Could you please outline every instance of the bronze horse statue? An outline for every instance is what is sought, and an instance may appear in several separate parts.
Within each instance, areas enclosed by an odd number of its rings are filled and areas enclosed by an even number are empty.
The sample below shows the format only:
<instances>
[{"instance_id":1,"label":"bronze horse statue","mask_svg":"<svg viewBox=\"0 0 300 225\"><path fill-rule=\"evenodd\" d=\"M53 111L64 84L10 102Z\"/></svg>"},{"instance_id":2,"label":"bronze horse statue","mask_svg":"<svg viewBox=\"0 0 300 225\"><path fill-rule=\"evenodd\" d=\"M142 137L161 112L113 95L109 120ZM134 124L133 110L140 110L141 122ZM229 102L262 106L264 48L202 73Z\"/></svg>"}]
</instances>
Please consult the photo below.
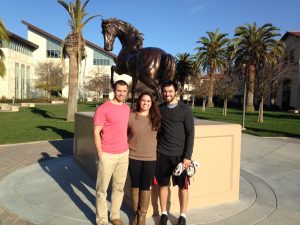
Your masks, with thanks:
<instances>
[{"instance_id":1,"label":"bronze horse statue","mask_svg":"<svg viewBox=\"0 0 300 225\"><path fill-rule=\"evenodd\" d=\"M136 86L138 80L139 80L151 89L155 91L156 97L161 101L159 84L165 80L173 80L176 68L176 63L174 57L159 48L151 47L143 48L143 34L141 33L129 23L113 18L111 18L106 20L102 19L102 31L104 38L104 50L112 52L115 38L117 37L121 43L122 47L115 61L116 65L111 67L111 86L113 83L113 79L114 71L120 75L125 74L132 76L132 98L131 102L133 107Z\"/></svg>"}]
</instances>

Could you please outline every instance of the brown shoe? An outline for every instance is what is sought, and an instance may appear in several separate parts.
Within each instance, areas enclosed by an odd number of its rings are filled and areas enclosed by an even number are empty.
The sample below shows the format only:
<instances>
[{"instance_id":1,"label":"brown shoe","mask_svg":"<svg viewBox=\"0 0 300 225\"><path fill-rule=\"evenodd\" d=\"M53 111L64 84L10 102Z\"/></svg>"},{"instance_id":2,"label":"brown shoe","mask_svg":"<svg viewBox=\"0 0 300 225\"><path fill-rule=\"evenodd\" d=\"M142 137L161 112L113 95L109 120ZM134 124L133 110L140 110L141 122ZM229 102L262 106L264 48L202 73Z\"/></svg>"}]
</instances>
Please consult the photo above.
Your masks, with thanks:
<instances>
[{"instance_id":1,"label":"brown shoe","mask_svg":"<svg viewBox=\"0 0 300 225\"><path fill-rule=\"evenodd\" d=\"M114 219L110 222L114 225L124 225L121 219Z\"/></svg>"}]
</instances>

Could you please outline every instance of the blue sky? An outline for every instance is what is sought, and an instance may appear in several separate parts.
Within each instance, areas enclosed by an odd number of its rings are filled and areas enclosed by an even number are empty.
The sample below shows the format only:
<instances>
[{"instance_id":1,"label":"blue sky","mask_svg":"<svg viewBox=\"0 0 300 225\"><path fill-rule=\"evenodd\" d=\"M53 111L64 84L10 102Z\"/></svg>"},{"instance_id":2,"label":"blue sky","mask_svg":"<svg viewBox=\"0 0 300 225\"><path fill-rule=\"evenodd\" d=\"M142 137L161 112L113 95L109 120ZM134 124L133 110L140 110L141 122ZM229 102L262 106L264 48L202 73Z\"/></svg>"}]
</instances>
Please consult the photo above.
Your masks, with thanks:
<instances>
[{"instance_id":1,"label":"blue sky","mask_svg":"<svg viewBox=\"0 0 300 225\"><path fill-rule=\"evenodd\" d=\"M300 0L294 0L210 0L105 0L91 0L86 8L89 15L95 15L99 14L106 18L115 17L128 22L135 26L138 30L144 34L144 47L159 47L172 54L187 52L191 54L195 53L194 48L199 46L196 42L200 36L206 36L206 31L215 31L218 27L222 33L228 33L229 37L233 37L234 30L237 26L255 22L259 25L271 22L275 26L279 28L282 35L288 30L291 31L300 30ZM0 0L0 17L4 22L8 30L27 39L26 26L20 22L24 20L62 39L66 36L70 29L68 26L68 15L64 8L58 4L56 0ZM103 38L101 32L101 18L99 17L89 22L84 30L84 37L88 40L102 47L103 47ZM120 43L116 40L115 47L113 53L117 54L120 49Z\"/></svg>"}]
</instances>

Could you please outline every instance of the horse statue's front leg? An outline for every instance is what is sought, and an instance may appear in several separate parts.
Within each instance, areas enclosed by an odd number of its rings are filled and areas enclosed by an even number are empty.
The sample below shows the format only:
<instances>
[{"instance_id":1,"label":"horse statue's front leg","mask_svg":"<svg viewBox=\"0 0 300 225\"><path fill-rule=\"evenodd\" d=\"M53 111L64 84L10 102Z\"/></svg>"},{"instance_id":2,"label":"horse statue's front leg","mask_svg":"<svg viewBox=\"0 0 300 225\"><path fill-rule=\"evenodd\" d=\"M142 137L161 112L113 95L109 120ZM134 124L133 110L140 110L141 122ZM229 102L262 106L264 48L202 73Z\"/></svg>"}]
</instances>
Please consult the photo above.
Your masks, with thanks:
<instances>
[{"instance_id":1,"label":"horse statue's front leg","mask_svg":"<svg viewBox=\"0 0 300 225\"><path fill-rule=\"evenodd\" d=\"M132 94L131 99L131 110L134 106L135 92L136 87L138 79L134 77L132 77L132 81L131 96Z\"/></svg>"},{"instance_id":2,"label":"horse statue's front leg","mask_svg":"<svg viewBox=\"0 0 300 225\"><path fill-rule=\"evenodd\" d=\"M156 89L155 94L156 94L156 98L159 103L163 103L163 98L161 88L159 85Z\"/></svg>"},{"instance_id":3,"label":"horse statue's front leg","mask_svg":"<svg viewBox=\"0 0 300 225\"><path fill-rule=\"evenodd\" d=\"M111 66L111 71L110 84L112 89L114 89L114 76L115 66Z\"/></svg>"}]
</instances>

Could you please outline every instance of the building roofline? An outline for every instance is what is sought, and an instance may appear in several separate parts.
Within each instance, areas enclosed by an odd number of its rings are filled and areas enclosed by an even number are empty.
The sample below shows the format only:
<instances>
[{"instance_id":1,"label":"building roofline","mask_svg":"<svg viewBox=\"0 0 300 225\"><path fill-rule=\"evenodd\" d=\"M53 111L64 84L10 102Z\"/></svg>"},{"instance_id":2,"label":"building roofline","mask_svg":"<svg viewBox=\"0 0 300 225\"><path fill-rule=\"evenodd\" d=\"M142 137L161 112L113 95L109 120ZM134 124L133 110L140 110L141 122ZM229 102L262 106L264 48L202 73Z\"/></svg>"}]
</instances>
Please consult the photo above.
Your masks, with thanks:
<instances>
[{"instance_id":1,"label":"building roofline","mask_svg":"<svg viewBox=\"0 0 300 225\"><path fill-rule=\"evenodd\" d=\"M290 35L292 35L296 37L300 38L300 31L288 31L282 36L281 40L283 41Z\"/></svg>"},{"instance_id":2,"label":"building roofline","mask_svg":"<svg viewBox=\"0 0 300 225\"><path fill-rule=\"evenodd\" d=\"M23 20L20 21L28 27L28 28L41 34L45 36L55 40L56 41L57 41L62 44L63 44L64 41L61 39L41 29Z\"/></svg>"},{"instance_id":3,"label":"building roofline","mask_svg":"<svg viewBox=\"0 0 300 225\"><path fill-rule=\"evenodd\" d=\"M28 28L41 34L54 40L59 42L59 43L63 44L64 42L63 40L41 29L23 20L20 21L27 26L28 26ZM116 58L118 57L114 54L110 52L105 51L104 49L97 45L87 40L85 40L87 46L94 48L112 57L112 58Z\"/></svg>"},{"instance_id":4,"label":"building roofline","mask_svg":"<svg viewBox=\"0 0 300 225\"><path fill-rule=\"evenodd\" d=\"M33 49L34 49L34 50L39 48L39 46L34 43L27 40L9 31L7 31L7 32L9 39L14 39Z\"/></svg>"}]
</instances>

